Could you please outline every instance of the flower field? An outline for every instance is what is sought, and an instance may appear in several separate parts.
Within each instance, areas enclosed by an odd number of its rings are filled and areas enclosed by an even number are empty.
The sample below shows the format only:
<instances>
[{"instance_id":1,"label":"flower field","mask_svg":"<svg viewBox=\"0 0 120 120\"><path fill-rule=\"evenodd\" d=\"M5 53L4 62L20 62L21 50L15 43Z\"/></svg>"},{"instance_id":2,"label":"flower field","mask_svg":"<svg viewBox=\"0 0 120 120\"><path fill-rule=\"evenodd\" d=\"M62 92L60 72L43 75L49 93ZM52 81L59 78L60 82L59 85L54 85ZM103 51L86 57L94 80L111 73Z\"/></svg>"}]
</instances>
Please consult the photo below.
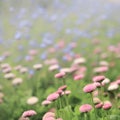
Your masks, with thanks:
<instances>
[{"instance_id":1,"label":"flower field","mask_svg":"<svg viewBox=\"0 0 120 120\"><path fill-rule=\"evenodd\" d=\"M86 0L86 2L83 0L60 0L23 0L19 1L13 0L1 0L0 3L0 73L0 120L120 120L120 46L120 18L119 14L120 8L120 3L107 0L106 1L102 0Z\"/></svg>"}]
</instances>

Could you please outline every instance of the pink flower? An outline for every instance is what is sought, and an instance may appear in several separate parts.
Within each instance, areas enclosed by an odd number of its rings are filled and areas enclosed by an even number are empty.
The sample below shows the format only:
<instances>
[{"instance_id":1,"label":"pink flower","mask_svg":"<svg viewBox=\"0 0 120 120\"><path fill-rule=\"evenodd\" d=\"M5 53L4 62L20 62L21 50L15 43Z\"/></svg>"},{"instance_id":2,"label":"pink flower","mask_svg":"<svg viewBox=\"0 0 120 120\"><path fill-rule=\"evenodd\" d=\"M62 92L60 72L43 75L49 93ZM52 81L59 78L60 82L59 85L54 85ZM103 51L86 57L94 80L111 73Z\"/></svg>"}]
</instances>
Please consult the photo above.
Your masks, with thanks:
<instances>
[{"instance_id":1,"label":"pink flower","mask_svg":"<svg viewBox=\"0 0 120 120\"><path fill-rule=\"evenodd\" d=\"M108 62L106 61L100 61L99 65L100 63L100 66L109 66Z\"/></svg>"},{"instance_id":2,"label":"pink flower","mask_svg":"<svg viewBox=\"0 0 120 120\"><path fill-rule=\"evenodd\" d=\"M104 110L107 110L111 108L112 107L112 103L109 101L105 101L102 107Z\"/></svg>"},{"instance_id":3,"label":"pink flower","mask_svg":"<svg viewBox=\"0 0 120 120\"><path fill-rule=\"evenodd\" d=\"M100 67L94 68L93 72L94 71L96 73L100 73L107 72L109 68L106 66L102 66Z\"/></svg>"},{"instance_id":4,"label":"pink flower","mask_svg":"<svg viewBox=\"0 0 120 120\"><path fill-rule=\"evenodd\" d=\"M70 69L71 73L73 73L78 70L79 66L77 65L72 65Z\"/></svg>"},{"instance_id":5,"label":"pink flower","mask_svg":"<svg viewBox=\"0 0 120 120\"><path fill-rule=\"evenodd\" d=\"M101 75L97 76L94 76L93 79L94 82L100 82L105 79L105 76Z\"/></svg>"},{"instance_id":6,"label":"pink flower","mask_svg":"<svg viewBox=\"0 0 120 120\"><path fill-rule=\"evenodd\" d=\"M101 101L98 97L94 97L93 100L94 104L97 104L101 102Z\"/></svg>"},{"instance_id":7,"label":"pink flower","mask_svg":"<svg viewBox=\"0 0 120 120\"><path fill-rule=\"evenodd\" d=\"M67 91L62 92L62 95L66 95L64 94L68 95L72 92L69 90L65 90Z\"/></svg>"},{"instance_id":8,"label":"pink flower","mask_svg":"<svg viewBox=\"0 0 120 120\"><path fill-rule=\"evenodd\" d=\"M55 120L64 120L62 118L58 118Z\"/></svg>"},{"instance_id":9,"label":"pink flower","mask_svg":"<svg viewBox=\"0 0 120 120\"><path fill-rule=\"evenodd\" d=\"M78 58L76 58L73 63L74 64L82 64L86 62L86 59L82 57Z\"/></svg>"},{"instance_id":10,"label":"pink flower","mask_svg":"<svg viewBox=\"0 0 120 120\"><path fill-rule=\"evenodd\" d=\"M94 82L93 84L98 88L102 87L100 86L102 85L98 82Z\"/></svg>"},{"instance_id":11,"label":"pink flower","mask_svg":"<svg viewBox=\"0 0 120 120\"><path fill-rule=\"evenodd\" d=\"M60 73L55 74L55 78L62 78L66 75L65 74L64 72L60 72Z\"/></svg>"},{"instance_id":12,"label":"pink flower","mask_svg":"<svg viewBox=\"0 0 120 120\"><path fill-rule=\"evenodd\" d=\"M42 105L47 105L51 104L51 101L45 100L42 102Z\"/></svg>"},{"instance_id":13,"label":"pink flower","mask_svg":"<svg viewBox=\"0 0 120 120\"><path fill-rule=\"evenodd\" d=\"M71 69L69 68L63 68L59 71L62 72L63 72L67 74L67 73L71 73Z\"/></svg>"},{"instance_id":14,"label":"pink flower","mask_svg":"<svg viewBox=\"0 0 120 120\"><path fill-rule=\"evenodd\" d=\"M88 104L85 104L83 105L79 108L80 112L85 113L83 112L88 112L92 110L92 106Z\"/></svg>"},{"instance_id":15,"label":"pink flower","mask_svg":"<svg viewBox=\"0 0 120 120\"><path fill-rule=\"evenodd\" d=\"M55 92L58 93L60 96L62 94L63 90L59 89Z\"/></svg>"},{"instance_id":16,"label":"pink flower","mask_svg":"<svg viewBox=\"0 0 120 120\"><path fill-rule=\"evenodd\" d=\"M9 73L13 70L12 69L11 67L8 67L4 69L1 71L4 73Z\"/></svg>"},{"instance_id":17,"label":"pink flower","mask_svg":"<svg viewBox=\"0 0 120 120\"><path fill-rule=\"evenodd\" d=\"M54 71L59 69L59 65L57 64L53 64L55 65L51 65L48 69L50 70L48 71Z\"/></svg>"},{"instance_id":18,"label":"pink flower","mask_svg":"<svg viewBox=\"0 0 120 120\"><path fill-rule=\"evenodd\" d=\"M94 39L93 42L94 45L96 45L100 44L100 41L98 39Z\"/></svg>"},{"instance_id":19,"label":"pink flower","mask_svg":"<svg viewBox=\"0 0 120 120\"><path fill-rule=\"evenodd\" d=\"M48 112L43 116L42 120L55 120L55 113L51 112Z\"/></svg>"},{"instance_id":20,"label":"pink flower","mask_svg":"<svg viewBox=\"0 0 120 120\"><path fill-rule=\"evenodd\" d=\"M24 118L25 117L20 117L19 120L30 120L28 117Z\"/></svg>"},{"instance_id":21,"label":"pink flower","mask_svg":"<svg viewBox=\"0 0 120 120\"><path fill-rule=\"evenodd\" d=\"M76 75L74 76L74 80L80 80L84 78L84 75L82 74L78 75Z\"/></svg>"},{"instance_id":22,"label":"pink flower","mask_svg":"<svg viewBox=\"0 0 120 120\"><path fill-rule=\"evenodd\" d=\"M102 86L103 86L109 83L111 81L107 78L106 78L101 82Z\"/></svg>"},{"instance_id":23,"label":"pink flower","mask_svg":"<svg viewBox=\"0 0 120 120\"><path fill-rule=\"evenodd\" d=\"M95 54L98 54L102 52L102 49L97 47L94 51Z\"/></svg>"},{"instance_id":24,"label":"pink flower","mask_svg":"<svg viewBox=\"0 0 120 120\"><path fill-rule=\"evenodd\" d=\"M49 117L47 118L41 120L57 120L53 117Z\"/></svg>"},{"instance_id":25,"label":"pink flower","mask_svg":"<svg viewBox=\"0 0 120 120\"><path fill-rule=\"evenodd\" d=\"M95 97L97 97L99 93L99 92L100 91L96 90L92 92L92 95Z\"/></svg>"},{"instance_id":26,"label":"pink flower","mask_svg":"<svg viewBox=\"0 0 120 120\"><path fill-rule=\"evenodd\" d=\"M114 52L115 50L115 46L111 45L107 47L109 48L107 49L111 52Z\"/></svg>"},{"instance_id":27,"label":"pink flower","mask_svg":"<svg viewBox=\"0 0 120 120\"><path fill-rule=\"evenodd\" d=\"M120 84L120 79L116 80L116 82L119 86Z\"/></svg>"},{"instance_id":28,"label":"pink flower","mask_svg":"<svg viewBox=\"0 0 120 120\"><path fill-rule=\"evenodd\" d=\"M62 85L64 86L59 87L58 90L63 90L63 91L67 89L67 85Z\"/></svg>"},{"instance_id":29,"label":"pink flower","mask_svg":"<svg viewBox=\"0 0 120 120\"><path fill-rule=\"evenodd\" d=\"M101 53L101 58L104 59L108 57L108 54L106 53Z\"/></svg>"},{"instance_id":30,"label":"pink flower","mask_svg":"<svg viewBox=\"0 0 120 120\"><path fill-rule=\"evenodd\" d=\"M86 85L83 89L84 92L88 93L92 92L96 89L96 85L94 85L93 83L91 84Z\"/></svg>"},{"instance_id":31,"label":"pink flower","mask_svg":"<svg viewBox=\"0 0 120 120\"><path fill-rule=\"evenodd\" d=\"M31 49L30 51L29 49L29 55L33 56L37 54L39 52L35 49Z\"/></svg>"},{"instance_id":32,"label":"pink flower","mask_svg":"<svg viewBox=\"0 0 120 120\"><path fill-rule=\"evenodd\" d=\"M103 104L101 101L100 103L96 104L95 107L96 108L102 108Z\"/></svg>"},{"instance_id":33,"label":"pink flower","mask_svg":"<svg viewBox=\"0 0 120 120\"><path fill-rule=\"evenodd\" d=\"M28 110L28 111L23 112L22 117L29 117L33 116L37 114L36 111L32 110Z\"/></svg>"},{"instance_id":34,"label":"pink flower","mask_svg":"<svg viewBox=\"0 0 120 120\"><path fill-rule=\"evenodd\" d=\"M1 64L1 66L2 70L10 67L11 66L7 63L5 63Z\"/></svg>"},{"instance_id":35,"label":"pink flower","mask_svg":"<svg viewBox=\"0 0 120 120\"><path fill-rule=\"evenodd\" d=\"M34 66L33 64L33 68L36 70L40 70L43 66L42 64L35 64Z\"/></svg>"},{"instance_id":36,"label":"pink flower","mask_svg":"<svg viewBox=\"0 0 120 120\"><path fill-rule=\"evenodd\" d=\"M63 48L65 45L65 44L64 40L62 40L58 43L57 44L59 48Z\"/></svg>"},{"instance_id":37,"label":"pink flower","mask_svg":"<svg viewBox=\"0 0 120 120\"><path fill-rule=\"evenodd\" d=\"M57 93L54 93L50 94L47 98L48 101L53 101L59 98L59 94Z\"/></svg>"}]
</instances>

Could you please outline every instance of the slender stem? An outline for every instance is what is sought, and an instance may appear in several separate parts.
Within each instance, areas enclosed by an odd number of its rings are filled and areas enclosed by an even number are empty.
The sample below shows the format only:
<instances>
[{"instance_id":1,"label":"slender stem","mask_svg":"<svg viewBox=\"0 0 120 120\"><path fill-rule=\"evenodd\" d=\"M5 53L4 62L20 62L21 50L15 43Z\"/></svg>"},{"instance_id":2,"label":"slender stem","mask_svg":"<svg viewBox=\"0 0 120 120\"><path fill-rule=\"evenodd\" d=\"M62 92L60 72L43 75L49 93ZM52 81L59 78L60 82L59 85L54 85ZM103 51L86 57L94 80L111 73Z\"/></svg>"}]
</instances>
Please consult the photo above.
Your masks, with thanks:
<instances>
[{"instance_id":1,"label":"slender stem","mask_svg":"<svg viewBox=\"0 0 120 120\"><path fill-rule=\"evenodd\" d=\"M55 102L56 113L56 117L59 117L58 111L57 100L53 102Z\"/></svg>"},{"instance_id":2,"label":"slender stem","mask_svg":"<svg viewBox=\"0 0 120 120\"><path fill-rule=\"evenodd\" d=\"M94 105L92 93L90 93L91 97L91 101L95 112L95 116L96 120L97 120L97 115L95 105Z\"/></svg>"},{"instance_id":3,"label":"slender stem","mask_svg":"<svg viewBox=\"0 0 120 120\"><path fill-rule=\"evenodd\" d=\"M87 113L84 113L84 120L88 120L87 117Z\"/></svg>"},{"instance_id":4,"label":"slender stem","mask_svg":"<svg viewBox=\"0 0 120 120\"><path fill-rule=\"evenodd\" d=\"M63 85L67 85L66 84L65 78L62 78L63 82Z\"/></svg>"},{"instance_id":5,"label":"slender stem","mask_svg":"<svg viewBox=\"0 0 120 120\"><path fill-rule=\"evenodd\" d=\"M61 97L58 99L59 103L59 107L61 110L62 106L62 102L61 104L62 100Z\"/></svg>"}]
</instances>

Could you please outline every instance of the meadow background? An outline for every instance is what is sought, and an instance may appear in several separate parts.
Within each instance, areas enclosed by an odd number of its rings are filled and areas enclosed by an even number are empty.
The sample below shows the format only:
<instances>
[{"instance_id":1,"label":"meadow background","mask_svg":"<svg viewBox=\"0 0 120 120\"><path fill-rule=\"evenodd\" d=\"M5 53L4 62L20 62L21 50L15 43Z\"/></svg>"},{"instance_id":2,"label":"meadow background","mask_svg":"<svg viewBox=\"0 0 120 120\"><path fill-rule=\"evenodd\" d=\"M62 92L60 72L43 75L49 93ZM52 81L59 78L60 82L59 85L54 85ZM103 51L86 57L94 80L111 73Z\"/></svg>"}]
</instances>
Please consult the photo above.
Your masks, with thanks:
<instances>
[{"instance_id":1,"label":"meadow background","mask_svg":"<svg viewBox=\"0 0 120 120\"><path fill-rule=\"evenodd\" d=\"M93 76L98 75L103 75L110 80L110 83L102 89L103 101L108 100L112 103L112 108L108 111L101 109L97 110L97 120L116 120L120 118L119 114L120 112L119 92L120 88L118 86L117 90L113 90L115 95L115 102L110 96L107 88L112 82L120 79L120 61L120 18L119 14L120 8L120 3L116 0L115 1L109 0L47 0L1 0L0 3L0 120L18 120L21 116L24 111L32 109L36 111L36 115L29 118L29 119L34 120L42 120L44 114L50 110L51 108L58 109L57 115L58 119L60 117L64 120L82 120L86 119L90 120L95 120L95 109L91 111L88 118L83 116L83 114L79 111L79 107L83 104L91 104L91 99L90 95L83 92L84 86L92 82ZM46 99L48 95L56 91L59 87L63 85L62 80L56 79L55 76L58 73L64 68L71 68L77 58L84 58L86 62L80 63L82 64L77 64L79 69L76 73L66 73L65 79L67 87L71 92L67 98L69 104L63 104L63 108L55 107L58 106L53 103L47 106L42 105L42 102ZM96 73L94 72L94 68L100 67L103 61L106 62L108 70L104 72ZM36 102L31 105L27 100L34 96L36 98ZM81 74L85 76L80 80L74 80L75 75L81 75ZM40 63L43 66L38 70L33 66ZM54 65L58 65L55 71L50 71L50 67ZM16 77L23 80L15 82ZM104 93L106 93L108 97L104 97ZM84 70L81 73L80 69ZM9 75L10 72L13 75ZM55 104L59 104L59 100L58 103Z\"/></svg>"}]
</instances>

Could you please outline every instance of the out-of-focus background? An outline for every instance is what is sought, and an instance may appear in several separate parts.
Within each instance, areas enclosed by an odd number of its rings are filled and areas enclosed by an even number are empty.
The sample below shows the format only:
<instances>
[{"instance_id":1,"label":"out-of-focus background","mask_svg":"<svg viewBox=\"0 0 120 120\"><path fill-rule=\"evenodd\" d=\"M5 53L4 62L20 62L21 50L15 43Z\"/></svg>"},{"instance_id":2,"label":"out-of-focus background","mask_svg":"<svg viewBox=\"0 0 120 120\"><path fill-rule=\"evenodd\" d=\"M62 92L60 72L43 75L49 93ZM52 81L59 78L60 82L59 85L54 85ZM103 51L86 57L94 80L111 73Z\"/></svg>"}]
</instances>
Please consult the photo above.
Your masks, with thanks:
<instances>
[{"instance_id":1,"label":"out-of-focus background","mask_svg":"<svg viewBox=\"0 0 120 120\"><path fill-rule=\"evenodd\" d=\"M35 120L42 119L43 114L48 110L41 106L41 102L45 99L47 95L56 90L53 82L49 81L50 79L54 80L54 73L48 75L48 62L50 60L54 63L59 63L59 69L63 67L69 67L73 59L82 56L86 56L86 58L91 59L91 62L95 58L96 61L96 56L92 54L96 46L92 46L92 42L96 41L100 42L100 46L97 49L99 53L102 49L105 53L108 49L106 47L117 44L120 40L120 0L0 0L0 60L1 64L0 73L0 92L4 98L0 98L0 120L17 120L24 111L28 109L35 109L39 113ZM6 81L6 71L2 71L2 65L8 63L10 68L6 70L15 74L14 78L19 77L23 79L22 86L18 87L19 82L15 83L11 81ZM39 99L39 103L35 106L30 106L26 103L27 99L34 95ZM41 73L36 75L33 65L38 63L45 64ZM111 78L113 78L118 75L118 72L111 71L109 74ZM23 69L18 72L14 68L19 66L17 65L21 65ZM82 103L78 96L78 104ZM36 85L39 92L35 93ZM41 77L40 82L37 78ZM36 80L34 79L38 80L32 83L31 81ZM31 80L30 83L26 80ZM111 47L113 51L114 46ZM111 58L109 60L113 62ZM76 88L72 90L76 91ZM110 53L111 56L114 55ZM24 75L23 73L28 73ZM46 63L45 60L48 60ZM93 57L90 56L93 55Z\"/></svg>"}]
</instances>

